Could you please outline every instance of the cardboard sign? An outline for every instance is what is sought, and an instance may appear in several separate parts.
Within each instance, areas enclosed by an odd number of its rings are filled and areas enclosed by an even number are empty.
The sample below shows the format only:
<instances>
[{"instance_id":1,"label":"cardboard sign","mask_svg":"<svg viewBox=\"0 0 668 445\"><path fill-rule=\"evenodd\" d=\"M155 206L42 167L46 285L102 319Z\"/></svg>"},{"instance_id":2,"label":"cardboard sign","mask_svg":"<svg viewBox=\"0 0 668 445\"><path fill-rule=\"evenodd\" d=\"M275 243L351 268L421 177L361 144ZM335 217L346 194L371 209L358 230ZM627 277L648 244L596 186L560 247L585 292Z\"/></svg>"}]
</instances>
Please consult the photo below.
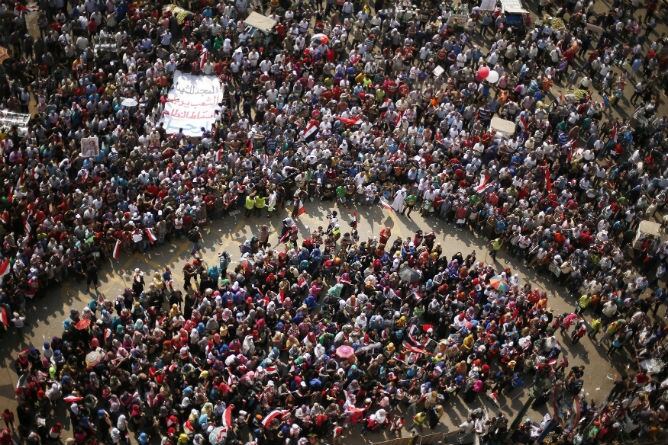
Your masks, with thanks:
<instances>
[{"instance_id":1,"label":"cardboard sign","mask_svg":"<svg viewBox=\"0 0 668 445\"><path fill-rule=\"evenodd\" d=\"M489 11L493 11L496 7L497 0L482 0L481 2L480 9L483 10Z\"/></svg>"},{"instance_id":2,"label":"cardboard sign","mask_svg":"<svg viewBox=\"0 0 668 445\"><path fill-rule=\"evenodd\" d=\"M81 138L81 157L96 157L99 153L99 140L97 136L85 138Z\"/></svg>"}]
</instances>

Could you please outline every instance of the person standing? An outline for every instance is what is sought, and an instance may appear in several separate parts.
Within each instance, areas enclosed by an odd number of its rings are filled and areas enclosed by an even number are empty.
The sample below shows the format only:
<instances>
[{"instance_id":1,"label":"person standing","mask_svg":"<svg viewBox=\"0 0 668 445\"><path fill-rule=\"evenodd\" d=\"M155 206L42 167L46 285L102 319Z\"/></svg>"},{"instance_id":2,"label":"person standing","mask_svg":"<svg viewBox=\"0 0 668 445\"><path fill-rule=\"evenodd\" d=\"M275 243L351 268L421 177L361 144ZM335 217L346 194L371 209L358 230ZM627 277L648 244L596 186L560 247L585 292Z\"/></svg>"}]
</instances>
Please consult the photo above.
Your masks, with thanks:
<instances>
[{"instance_id":1,"label":"person standing","mask_svg":"<svg viewBox=\"0 0 668 445\"><path fill-rule=\"evenodd\" d=\"M391 206L396 212L403 213L407 192L405 187L403 187L396 192L394 199Z\"/></svg>"},{"instance_id":2,"label":"person standing","mask_svg":"<svg viewBox=\"0 0 668 445\"><path fill-rule=\"evenodd\" d=\"M266 207L266 197L261 195L262 194L258 194L255 199L255 203L254 204L255 208L260 216L262 215L263 211Z\"/></svg>"},{"instance_id":3,"label":"person standing","mask_svg":"<svg viewBox=\"0 0 668 445\"><path fill-rule=\"evenodd\" d=\"M272 188L272 189L268 197L267 212L268 217L271 217L276 208L277 203L278 199L278 194L276 190Z\"/></svg>"},{"instance_id":4,"label":"person standing","mask_svg":"<svg viewBox=\"0 0 668 445\"><path fill-rule=\"evenodd\" d=\"M191 255L194 255L202 250L202 236L199 227L195 226L189 233L189 238L193 245L191 251Z\"/></svg>"},{"instance_id":5,"label":"person standing","mask_svg":"<svg viewBox=\"0 0 668 445\"><path fill-rule=\"evenodd\" d=\"M245 201L244 208L245 206L245 213L246 217L247 217L251 216L256 204L255 192L253 191L248 195L246 196Z\"/></svg>"},{"instance_id":6,"label":"person standing","mask_svg":"<svg viewBox=\"0 0 668 445\"><path fill-rule=\"evenodd\" d=\"M405 206L401 213L410 218L410 215L413 209L417 202L417 196L413 193L411 193L406 197L405 202Z\"/></svg>"},{"instance_id":7,"label":"person standing","mask_svg":"<svg viewBox=\"0 0 668 445\"><path fill-rule=\"evenodd\" d=\"M139 298L144 289L144 277L143 279L144 273L140 269L136 268L133 275L132 285L132 289L135 296L135 298Z\"/></svg>"},{"instance_id":8,"label":"person standing","mask_svg":"<svg viewBox=\"0 0 668 445\"><path fill-rule=\"evenodd\" d=\"M302 214L304 205L302 193L301 189L299 189L295 192L294 199L294 206L291 214L292 219L296 218Z\"/></svg>"},{"instance_id":9,"label":"person standing","mask_svg":"<svg viewBox=\"0 0 668 445\"><path fill-rule=\"evenodd\" d=\"M496 238L490 242L490 256L495 262L498 253L502 246L503 242L501 238Z\"/></svg>"},{"instance_id":10,"label":"person standing","mask_svg":"<svg viewBox=\"0 0 668 445\"><path fill-rule=\"evenodd\" d=\"M99 283L98 268L97 264L92 260L88 265L86 271L87 290L90 288L91 284L94 286L95 291L97 291Z\"/></svg>"}]
</instances>

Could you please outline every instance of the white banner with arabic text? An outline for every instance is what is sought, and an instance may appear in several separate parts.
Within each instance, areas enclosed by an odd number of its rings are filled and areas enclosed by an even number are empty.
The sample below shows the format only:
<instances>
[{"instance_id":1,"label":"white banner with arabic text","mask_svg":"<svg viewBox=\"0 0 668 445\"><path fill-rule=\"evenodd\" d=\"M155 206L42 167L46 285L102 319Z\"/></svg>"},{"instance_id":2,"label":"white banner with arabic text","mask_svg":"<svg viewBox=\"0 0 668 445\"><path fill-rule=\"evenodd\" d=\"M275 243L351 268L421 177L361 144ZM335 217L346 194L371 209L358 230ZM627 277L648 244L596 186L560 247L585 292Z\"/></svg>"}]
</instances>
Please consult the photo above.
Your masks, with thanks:
<instances>
[{"instance_id":1,"label":"white banner with arabic text","mask_svg":"<svg viewBox=\"0 0 668 445\"><path fill-rule=\"evenodd\" d=\"M197 137L202 136L202 128L209 131L218 117L216 112L220 109L219 103L223 101L224 90L220 80L215 76L201 76L175 71L172 87L169 92L162 115L162 121L167 134L177 134L181 128L186 136Z\"/></svg>"}]
</instances>

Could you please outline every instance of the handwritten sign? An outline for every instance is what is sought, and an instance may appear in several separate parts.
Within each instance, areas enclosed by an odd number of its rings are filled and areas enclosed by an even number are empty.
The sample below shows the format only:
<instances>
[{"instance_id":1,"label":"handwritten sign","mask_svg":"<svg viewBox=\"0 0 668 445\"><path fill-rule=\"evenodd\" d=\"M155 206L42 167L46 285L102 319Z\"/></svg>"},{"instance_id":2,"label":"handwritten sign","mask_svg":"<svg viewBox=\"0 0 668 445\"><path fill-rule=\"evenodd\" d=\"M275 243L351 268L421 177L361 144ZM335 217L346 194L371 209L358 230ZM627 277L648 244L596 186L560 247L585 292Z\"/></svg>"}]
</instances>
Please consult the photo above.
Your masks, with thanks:
<instances>
[{"instance_id":1,"label":"handwritten sign","mask_svg":"<svg viewBox=\"0 0 668 445\"><path fill-rule=\"evenodd\" d=\"M220 81L216 76L199 76L175 71L174 82L170 91L163 111L162 120L164 127L168 134L174 134L182 130L184 135L194 137L202 136L202 128L209 131L217 117L217 112L220 108L218 104L223 100L224 91Z\"/></svg>"}]
</instances>

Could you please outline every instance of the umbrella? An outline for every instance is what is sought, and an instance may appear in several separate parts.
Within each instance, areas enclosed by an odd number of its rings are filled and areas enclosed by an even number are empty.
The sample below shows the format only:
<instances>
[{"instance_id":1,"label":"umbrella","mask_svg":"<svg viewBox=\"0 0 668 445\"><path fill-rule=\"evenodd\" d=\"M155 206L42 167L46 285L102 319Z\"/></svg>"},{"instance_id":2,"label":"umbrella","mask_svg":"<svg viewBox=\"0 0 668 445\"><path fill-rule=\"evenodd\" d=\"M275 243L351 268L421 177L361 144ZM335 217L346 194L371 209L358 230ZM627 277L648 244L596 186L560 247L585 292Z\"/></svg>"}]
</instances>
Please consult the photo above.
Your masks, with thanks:
<instances>
[{"instance_id":1,"label":"umbrella","mask_svg":"<svg viewBox=\"0 0 668 445\"><path fill-rule=\"evenodd\" d=\"M493 70L491 71L490 71L486 78L487 81L492 84L498 82L499 78L499 74L497 71Z\"/></svg>"},{"instance_id":2,"label":"umbrella","mask_svg":"<svg viewBox=\"0 0 668 445\"><path fill-rule=\"evenodd\" d=\"M504 278L499 275L496 275L490 279L490 284L492 287L500 292L507 292L509 288L508 284L507 283Z\"/></svg>"},{"instance_id":3,"label":"umbrella","mask_svg":"<svg viewBox=\"0 0 668 445\"><path fill-rule=\"evenodd\" d=\"M98 349L90 352L86 355L85 360L87 367L93 367L100 363L104 357L105 355L102 349Z\"/></svg>"},{"instance_id":4,"label":"umbrella","mask_svg":"<svg viewBox=\"0 0 668 445\"><path fill-rule=\"evenodd\" d=\"M343 346L339 346L336 350L336 356L342 359L349 359L355 355L355 351L354 350L351 346L347 345L341 345Z\"/></svg>"},{"instance_id":5,"label":"umbrella","mask_svg":"<svg viewBox=\"0 0 668 445\"><path fill-rule=\"evenodd\" d=\"M80 320L75 324L75 328L78 330L83 330L87 329L90 325L91 322L90 319L84 318Z\"/></svg>"},{"instance_id":6,"label":"umbrella","mask_svg":"<svg viewBox=\"0 0 668 445\"><path fill-rule=\"evenodd\" d=\"M648 372L657 374L661 372L664 366L664 364L662 360L655 358L650 358L652 359L647 359L640 362L640 367Z\"/></svg>"},{"instance_id":7,"label":"umbrella","mask_svg":"<svg viewBox=\"0 0 668 445\"><path fill-rule=\"evenodd\" d=\"M358 355L363 354L367 352L372 351L375 349L380 349L383 345L379 342L375 343L374 343L358 348L355 352L355 354Z\"/></svg>"},{"instance_id":8,"label":"umbrella","mask_svg":"<svg viewBox=\"0 0 668 445\"><path fill-rule=\"evenodd\" d=\"M487 77L490 73L490 68L487 66L483 66L478 69L478 70L476 74L476 79L479 81L486 79Z\"/></svg>"},{"instance_id":9,"label":"umbrella","mask_svg":"<svg viewBox=\"0 0 668 445\"><path fill-rule=\"evenodd\" d=\"M569 314L565 316L562 322L563 324L567 325L567 326L571 324L576 320L578 319L578 315L574 313L569 313Z\"/></svg>"},{"instance_id":10,"label":"umbrella","mask_svg":"<svg viewBox=\"0 0 668 445\"><path fill-rule=\"evenodd\" d=\"M409 283L413 283L418 281L421 277L421 273L417 270L406 266L400 270L399 275L402 281Z\"/></svg>"},{"instance_id":11,"label":"umbrella","mask_svg":"<svg viewBox=\"0 0 668 445\"><path fill-rule=\"evenodd\" d=\"M327 35L320 33L313 35L311 39L311 42L317 41L325 45L329 43L329 38Z\"/></svg>"},{"instance_id":12,"label":"umbrella","mask_svg":"<svg viewBox=\"0 0 668 445\"><path fill-rule=\"evenodd\" d=\"M135 107L138 105L138 101L136 99L132 98L124 98L121 103L122 106L129 107Z\"/></svg>"},{"instance_id":13,"label":"umbrella","mask_svg":"<svg viewBox=\"0 0 668 445\"><path fill-rule=\"evenodd\" d=\"M209 435L209 442L213 445L221 445L225 442L227 435L227 428L220 426L213 429Z\"/></svg>"}]
</instances>

